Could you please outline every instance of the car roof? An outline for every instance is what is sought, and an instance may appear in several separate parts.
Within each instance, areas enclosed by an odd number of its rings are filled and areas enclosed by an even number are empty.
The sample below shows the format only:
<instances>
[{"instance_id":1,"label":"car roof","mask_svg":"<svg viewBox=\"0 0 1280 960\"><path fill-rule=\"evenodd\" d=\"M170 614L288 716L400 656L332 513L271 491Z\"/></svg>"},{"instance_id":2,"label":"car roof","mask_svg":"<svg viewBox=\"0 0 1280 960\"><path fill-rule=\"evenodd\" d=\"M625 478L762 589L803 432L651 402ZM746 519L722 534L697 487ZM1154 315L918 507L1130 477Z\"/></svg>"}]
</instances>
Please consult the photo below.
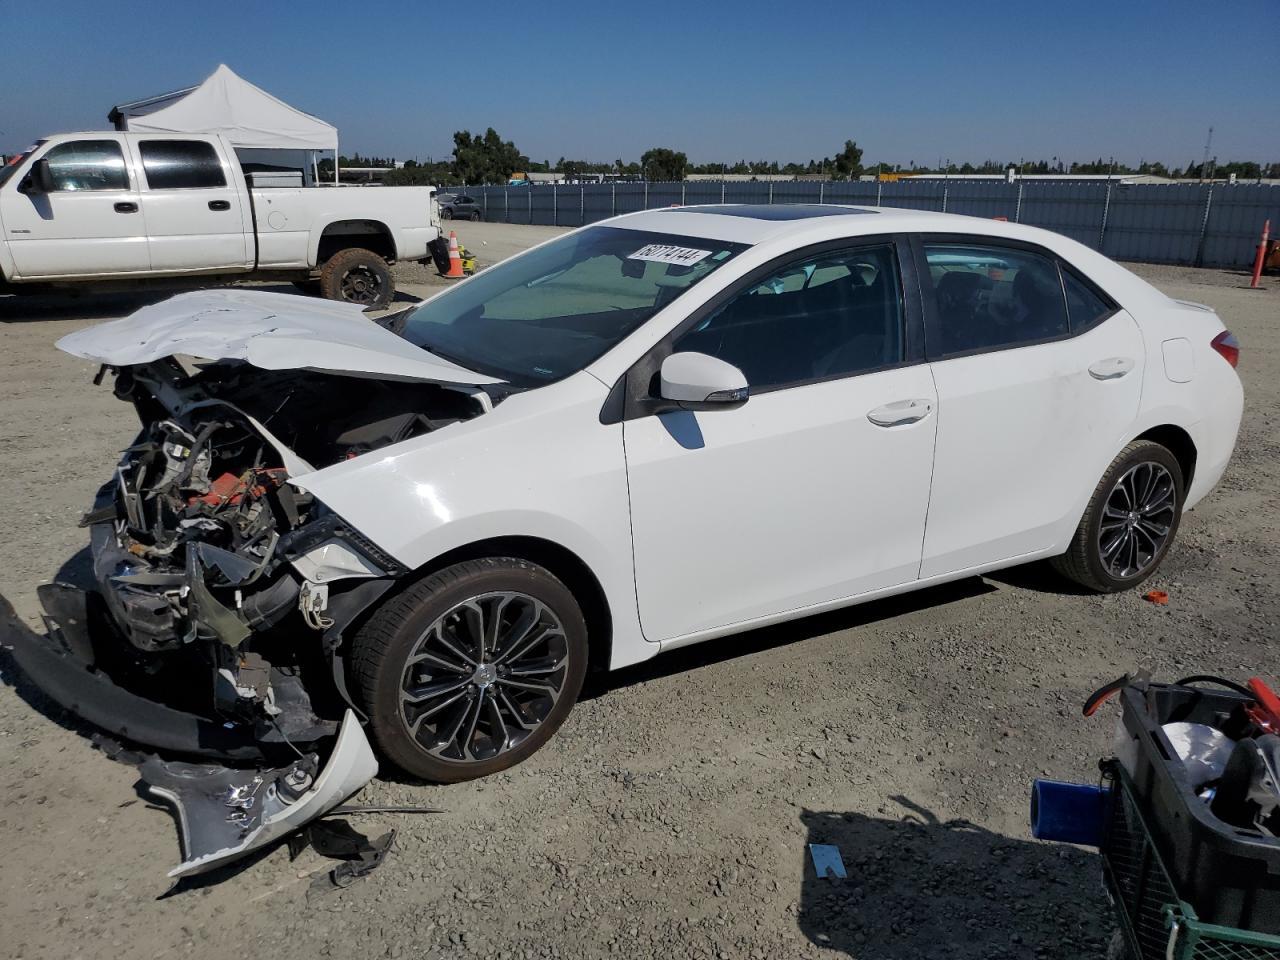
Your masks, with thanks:
<instances>
[{"instance_id":1,"label":"car roof","mask_svg":"<svg viewBox=\"0 0 1280 960\"><path fill-rule=\"evenodd\" d=\"M714 204L670 207L626 214L604 222L609 226L736 242L754 245L782 237L835 230L846 236L937 229L956 232L959 221L971 224L969 232L981 232L976 225L992 222L974 218L898 208L827 204Z\"/></svg>"}]
</instances>

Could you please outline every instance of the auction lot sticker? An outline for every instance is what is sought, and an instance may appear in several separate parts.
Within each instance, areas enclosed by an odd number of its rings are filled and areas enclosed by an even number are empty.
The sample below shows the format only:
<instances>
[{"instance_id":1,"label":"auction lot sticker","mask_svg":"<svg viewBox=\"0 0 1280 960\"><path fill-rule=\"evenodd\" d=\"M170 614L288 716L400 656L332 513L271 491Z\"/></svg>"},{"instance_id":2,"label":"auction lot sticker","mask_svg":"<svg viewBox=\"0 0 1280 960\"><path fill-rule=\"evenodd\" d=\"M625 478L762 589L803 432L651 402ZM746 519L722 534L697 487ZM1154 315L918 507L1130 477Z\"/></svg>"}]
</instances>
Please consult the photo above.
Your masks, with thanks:
<instances>
[{"instance_id":1,"label":"auction lot sticker","mask_svg":"<svg viewBox=\"0 0 1280 960\"><path fill-rule=\"evenodd\" d=\"M692 266L710 255L711 251L663 244L648 244L629 256L628 259L648 261L685 266Z\"/></svg>"}]
</instances>

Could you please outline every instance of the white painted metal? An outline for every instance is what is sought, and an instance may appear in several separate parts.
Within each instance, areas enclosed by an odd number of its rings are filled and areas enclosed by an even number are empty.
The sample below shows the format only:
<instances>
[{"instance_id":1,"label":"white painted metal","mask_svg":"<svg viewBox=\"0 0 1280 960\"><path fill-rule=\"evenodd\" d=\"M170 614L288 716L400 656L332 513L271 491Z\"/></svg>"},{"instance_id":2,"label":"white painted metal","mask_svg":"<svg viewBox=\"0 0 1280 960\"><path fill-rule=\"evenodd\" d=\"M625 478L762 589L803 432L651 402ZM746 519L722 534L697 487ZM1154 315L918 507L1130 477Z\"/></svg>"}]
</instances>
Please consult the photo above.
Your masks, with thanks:
<instances>
[{"instance_id":1,"label":"white painted metal","mask_svg":"<svg viewBox=\"0 0 1280 960\"><path fill-rule=\"evenodd\" d=\"M686 643L1051 555L1065 549L1099 477L1124 445L1151 428L1174 426L1186 431L1197 448L1197 463L1186 504L1194 505L1220 478L1234 445L1242 408L1240 379L1208 343L1224 327L1211 310L1173 301L1115 263L1064 237L1016 224L927 213L886 210L783 222L685 211L648 211L612 219L605 226L738 241L753 245L674 301L588 368L557 383L513 394L476 418L293 478L409 569L421 567L448 552L497 537L545 540L576 556L600 586L611 616L611 666L623 666ZM693 311L761 265L811 243L919 231L1034 242L1060 255L1110 294L1124 309L1092 330L1061 341L906 367L766 392L733 409L669 412L616 423L601 414L614 383ZM246 357L254 363L365 371L366 375L407 375L409 357L363 340L360 361L337 366L331 319L318 319L331 304L299 299L295 335L286 343L241 328L205 354ZM63 347L108 362L137 362L130 336L65 338ZM1162 343L1184 337L1194 354L1194 377L1181 383L1167 376ZM488 381L461 369L418 374L473 390ZM178 330L184 307L163 313L185 351L193 346ZM443 363L423 353L422 365Z\"/></svg>"}]
</instances>

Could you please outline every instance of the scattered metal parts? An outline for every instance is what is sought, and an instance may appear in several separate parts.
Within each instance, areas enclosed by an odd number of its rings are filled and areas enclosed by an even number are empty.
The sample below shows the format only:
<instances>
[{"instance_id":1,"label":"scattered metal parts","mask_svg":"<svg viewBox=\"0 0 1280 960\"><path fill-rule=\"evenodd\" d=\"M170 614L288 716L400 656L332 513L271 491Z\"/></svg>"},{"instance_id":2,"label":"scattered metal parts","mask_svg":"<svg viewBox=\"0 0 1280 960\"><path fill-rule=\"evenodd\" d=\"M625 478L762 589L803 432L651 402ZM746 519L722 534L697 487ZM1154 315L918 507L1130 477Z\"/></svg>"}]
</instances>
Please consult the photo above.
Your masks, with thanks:
<instances>
[{"instance_id":1,"label":"scattered metal parts","mask_svg":"<svg viewBox=\"0 0 1280 960\"><path fill-rule=\"evenodd\" d=\"M324 819L315 821L289 838L290 857L294 859L309 846L322 856L344 861L313 882L313 887L345 887L371 872L383 863L390 850L397 831L393 829L373 840L353 828L347 821L338 819Z\"/></svg>"}]
</instances>

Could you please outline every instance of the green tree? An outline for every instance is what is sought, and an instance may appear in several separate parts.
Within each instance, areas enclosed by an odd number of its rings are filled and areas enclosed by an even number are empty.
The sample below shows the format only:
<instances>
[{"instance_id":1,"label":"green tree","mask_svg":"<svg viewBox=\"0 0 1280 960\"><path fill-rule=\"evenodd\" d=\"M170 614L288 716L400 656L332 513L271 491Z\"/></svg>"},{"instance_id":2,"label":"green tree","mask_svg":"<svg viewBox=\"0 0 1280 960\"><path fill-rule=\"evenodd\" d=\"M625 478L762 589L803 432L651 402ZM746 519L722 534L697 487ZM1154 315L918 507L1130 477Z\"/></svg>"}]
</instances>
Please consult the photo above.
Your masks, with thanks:
<instances>
[{"instance_id":1,"label":"green tree","mask_svg":"<svg viewBox=\"0 0 1280 960\"><path fill-rule=\"evenodd\" d=\"M664 181L672 181L683 180L689 164L686 154L662 147L654 147L642 154L640 162L643 170L649 180Z\"/></svg>"},{"instance_id":2,"label":"green tree","mask_svg":"<svg viewBox=\"0 0 1280 960\"><path fill-rule=\"evenodd\" d=\"M529 159L520 153L512 141L504 141L491 126L482 136L474 136L468 131L457 131L454 135L454 151L451 172L461 183L475 184L506 183L513 172L528 168Z\"/></svg>"},{"instance_id":3,"label":"green tree","mask_svg":"<svg viewBox=\"0 0 1280 960\"><path fill-rule=\"evenodd\" d=\"M855 179L860 176L863 170L861 162L863 154L863 150L857 146L853 140L846 140L842 151L834 158L836 178L848 180Z\"/></svg>"}]
</instances>

